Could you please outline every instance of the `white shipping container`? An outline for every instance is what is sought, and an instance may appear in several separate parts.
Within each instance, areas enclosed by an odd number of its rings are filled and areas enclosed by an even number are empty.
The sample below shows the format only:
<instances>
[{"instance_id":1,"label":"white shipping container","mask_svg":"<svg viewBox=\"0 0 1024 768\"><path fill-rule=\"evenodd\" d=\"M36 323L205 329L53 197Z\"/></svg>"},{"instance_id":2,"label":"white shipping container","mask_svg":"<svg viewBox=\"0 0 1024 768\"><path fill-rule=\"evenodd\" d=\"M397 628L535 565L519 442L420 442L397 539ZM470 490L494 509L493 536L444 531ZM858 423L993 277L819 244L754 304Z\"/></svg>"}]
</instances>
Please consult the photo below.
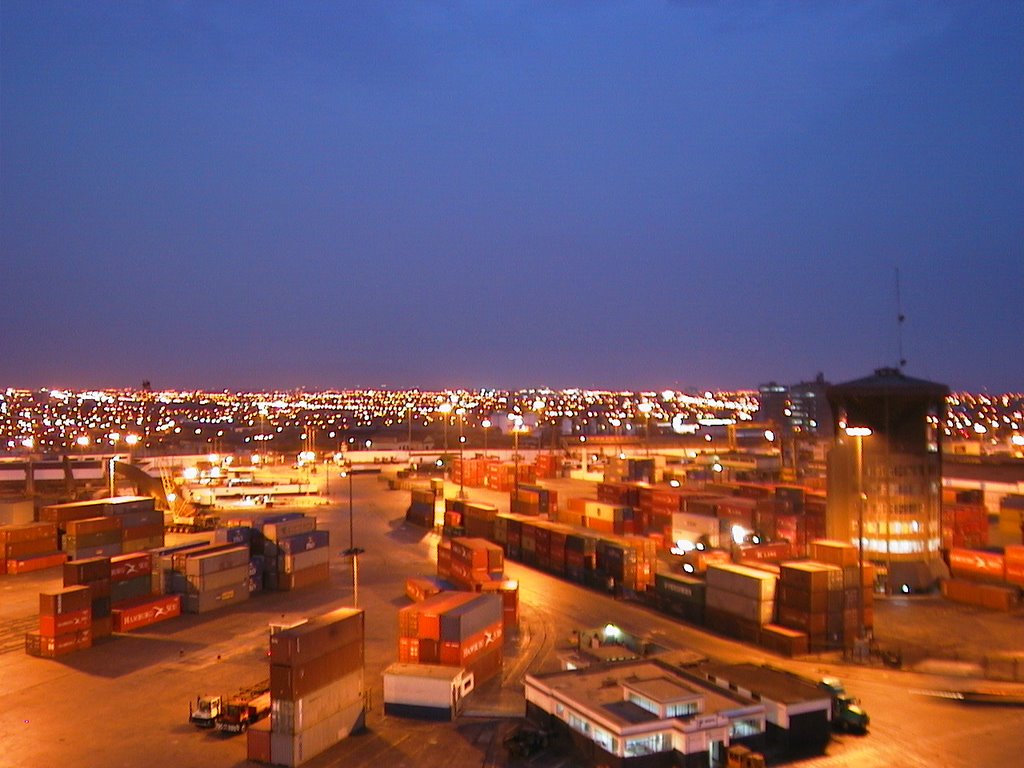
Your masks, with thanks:
<instances>
[{"instance_id":1,"label":"white shipping container","mask_svg":"<svg viewBox=\"0 0 1024 768\"><path fill-rule=\"evenodd\" d=\"M717 548L720 544L719 522L716 517L689 513L672 513L672 531L673 543L680 541L689 541L695 544L702 536L706 536L710 547Z\"/></svg>"},{"instance_id":2,"label":"white shipping container","mask_svg":"<svg viewBox=\"0 0 1024 768\"><path fill-rule=\"evenodd\" d=\"M364 689L363 669L359 669L295 701L276 699L272 701L272 730L277 733L294 734L307 730L352 705L363 701Z\"/></svg>"},{"instance_id":3,"label":"white shipping container","mask_svg":"<svg viewBox=\"0 0 1024 768\"><path fill-rule=\"evenodd\" d=\"M777 576L769 572L745 566L728 563L713 563L708 566L706 574L706 580L710 591L715 588L752 598L763 600L774 599Z\"/></svg>"},{"instance_id":4,"label":"white shipping container","mask_svg":"<svg viewBox=\"0 0 1024 768\"><path fill-rule=\"evenodd\" d=\"M191 575L187 576L189 591L204 592L242 586L248 584L248 565L243 565L234 568L198 575Z\"/></svg>"},{"instance_id":5,"label":"white shipping container","mask_svg":"<svg viewBox=\"0 0 1024 768\"><path fill-rule=\"evenodd\" d=\"M384 704L395 704L439 710L448 710L454 715L460 707L462 699L474 690L474 675L462 669L448 666L397 663L389 666L383 673Z\"/></svg>"},{"instance_id":6,"label":"white shipping container","mask_svg":"<svg viewBox=\"0 0 1024 768\"><path fill-rule=\"evenodd\" d=\"M706 607L720 610L741 618L761 625L773 623L775 610L774 600L770 599L762 600L715 588L709 586L706 593Z\"/></svg>"},{"instance_id":7,"label":"white shipping container","mask_svg":"<svg viewBox=\"0 0 1024 768\"><path fill-rule=\"evenodd\" d=\"M362 725L364 713L362 700L347 707L342 711L313 726L298 733L290 734L271 732L271 761L274 765L293 766L302 765L341 741Z\"/></svg>"},{"instance_id":8,"label":"white shipping container","mask_svg":"<svg viewBox=\"0 0 1024 768\"><path fill-rule=\"evenodd\" d=\"M329 563L329 547L321 547L321 548L309 550L290 555L286 555L282 556L284 573L292 573L306 569L315 566Z\"/></svg>"},{"instance_id":9,"label":"white shipping container","mask_svg":"<svg viewBox=\"0 0 1024 768\"><path fill-rule=\"evenodd\" d=\"M600 501L586 500L584 504L585 506L585 515L590 518L594 518L609 522L620 522L631 518L631 508L627 506L623 506Z\"/></svg>"},{"instance_id":10,"label":"white shipping container","mask_svg":"<svg viewBox=\"0 0 1024 768\"><path fill-rule=\"evenodd\" d=\"M206 554L199 554L192 556L187 556L185 571L189 576L194 575L207 574L248 564L250 557L249 549L246 545Z\"/></svg>"}]
</instances>

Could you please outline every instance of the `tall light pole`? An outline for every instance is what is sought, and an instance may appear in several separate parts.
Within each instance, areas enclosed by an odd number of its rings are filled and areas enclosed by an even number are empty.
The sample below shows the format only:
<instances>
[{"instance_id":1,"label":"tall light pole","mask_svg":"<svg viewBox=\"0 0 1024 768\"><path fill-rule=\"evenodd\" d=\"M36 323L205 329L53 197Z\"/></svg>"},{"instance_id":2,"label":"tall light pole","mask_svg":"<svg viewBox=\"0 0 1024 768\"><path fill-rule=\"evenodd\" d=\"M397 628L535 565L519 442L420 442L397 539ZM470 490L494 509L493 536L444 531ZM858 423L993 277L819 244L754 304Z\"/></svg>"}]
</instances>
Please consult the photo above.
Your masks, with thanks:
<instances>
[{"instance_id":1,"label":"tall light pole","mask_svg":"<svg viewBox=\"0 0 1024 768\"><path fill-rule=\"evenodd\" d=\"M650 435L649 426L650 414L653 408L652 404L648 402L643 402L638 405L638 409L644 414L645 424L645 455L650 456Z\"/></svg>"},{"instance_id":2,"label":"tall light pole","mask_svg":"<svg viewBox=\"0 0 1024 768\"><path fill-rule=\"evenodd\" d=\"M514 495L517 502L519 497L519 435L523 428L523 420L521 415L515 414L509 414L509 418L513 423L512 429L514 442L514 449L513 453L514 465Z\"/></svg>"},{"instance_id":3,"label":"tall light pole","mask_svg":"<svg viewBox=\"0 0 1024 768\"><path fill-rule=\"evenodd\" d=\"M353 607L358 607L358 555L364 552L364 549L354 546L354 525L353 502L353 473L351 465L346 469L342 471L341 476L348 478L349 537L349 548L342 553L352 558Z\"/></svg>"},{"instance_id":4,"label":"tall light pole","mask_svg":"<svg viewBox=\"0 0 1024 768\"><path fill-rule=\"evenodd\" d=\"M465 441L464 430L464 419L465 409L460 407L457 411L459 418L459 447L460 469L460 480L459 499L466 499L464 488L464 479L466 471L464 460L464 451L463 449Z\"/></svg>"},{"instance_id":5,"label":"tall light pole","mask_svg":"<svg viewBox=\"0 0 1024 768\"><path fill-rule=\"evenodd\" d=\"M847 435L854 438L855 444L855 463L858 523L858 640L865 640L864 599L864 512L866 500L863 479L863 438L872 435L872 430L867 427L847 427L845 431Z\"/></svg>"},{"instance_id":6,"label":"tall light pole","mask_svg":"<svg viewBox=\"0 0 1024 768\"><path fill-rule=\"evenodd\" d=\"M481 421L481 426L483 430L483 436L484 458L487 459L487 445L488 431L491 426L491 423L489 419L485 419Z\"/></svg>"}]
</instances>

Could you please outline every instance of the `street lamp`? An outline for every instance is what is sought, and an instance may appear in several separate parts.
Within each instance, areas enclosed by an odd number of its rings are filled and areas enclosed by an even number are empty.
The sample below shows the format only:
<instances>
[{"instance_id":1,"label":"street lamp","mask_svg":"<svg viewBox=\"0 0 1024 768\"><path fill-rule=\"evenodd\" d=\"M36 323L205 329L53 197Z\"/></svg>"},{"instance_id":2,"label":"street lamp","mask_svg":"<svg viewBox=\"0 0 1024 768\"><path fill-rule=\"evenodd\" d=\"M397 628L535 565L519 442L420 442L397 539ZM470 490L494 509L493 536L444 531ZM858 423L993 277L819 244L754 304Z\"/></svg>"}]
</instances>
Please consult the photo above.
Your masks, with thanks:
<instances>
[{"instance_id":1,"label":"street lamp","mask_svg":"<svg viewBox=\"0 0 1024 768\"><path fill-rule=\"evenodd\" d=\"M854 438L855 444L855 470L857 478L858 543L858 639L863 640L865 636L864 605L864 512L866 497L863 486L863 438L872 435L872 430L867 427L846 427L845 431L847 435Z\"/></svg>"},{"instance_id":2,"label":"street lamp","mask_svg":"<svg viewBox=\"0 0 1024 768\"><path fill-rule=\"evenodd\" d=\"M444 415L444 451L446 455L449 447L448 444L448 427L449 415L453 409L451 402L445 402L440 405L437 410Z\"/></svg>"},{"instance_id":3,"label":"street lamp","mask_svg":"<svg viewBox=\"0 0 1024 768\"><path fill-rule=\"evenodd\" d=\"M491 426L491 422L488 418L481 421L481 426L483 430L484 452L484 458L487 458L487 445L488 431Z\"/></svg>"},{"instance_id":4,"label":"street lamp","mask_svg":"<svg viewBox=\"0 0 1024 768\"><path fill-rule=\"evenodd\" d=\"M459 424L459 448L460 470L459 482L460 486L458 498L465 499L466 495L464 489L465 466L464 461L464 445L465 441L464 430L464 419L465 409L460 407L457 411L460 419Z\"/></svg>"},{"instance_id":5,"label":"street lamp","mask_svg":"<svg viewBox=\"0 0 1024 768\"><path fill-rule=\"evenodd\" d=\"M509 414L509 418L513 423L512 429L514 441L514 450L513 454L514 464L514 490L515 498L518 502L519 494L519 436L520 432L525 431L522 416L517 414Z\"/></svg>"},{"instance_id":6,"label":"street lamp","mask_svg":"<svg viewBox=\"0 0 1024 768\"><path fill-rule=\"evenodd\" d=\"M649 449L650 437L649 426L650 414L653 408L652 404L648 402L643 402L638 405L639 411L644 414L645 422L645 455L650 455L650 447Z\"/></svg>"},{"instance_id":7,"label":"street lamp","mask_svg":"<svg viewBox=\"0 0 1024 768\"><path fill-rule=\"evenodd\" d=\"M128 463L131 464L133 460L132 457L132 452L134 448L138 443L140 439L138 435L134 434L128 434L124 439L128 447Z\"/></svg>"},{"instance_id":8,"label":"street lamp","mask_svg":"<svg viewBox=\"0 0 1024 768\"><path fill-rule=\"evenodd\" d=\"M354 526L353 503L353 473L350 465L348 468L340 473L342 478L348 477L348 500L349 522L349 548L345 550L342 554L352 558L353 603L353 607L358 607L358 555L363 553L365 549L354 546Z\"/></svg>"}]
</instances>

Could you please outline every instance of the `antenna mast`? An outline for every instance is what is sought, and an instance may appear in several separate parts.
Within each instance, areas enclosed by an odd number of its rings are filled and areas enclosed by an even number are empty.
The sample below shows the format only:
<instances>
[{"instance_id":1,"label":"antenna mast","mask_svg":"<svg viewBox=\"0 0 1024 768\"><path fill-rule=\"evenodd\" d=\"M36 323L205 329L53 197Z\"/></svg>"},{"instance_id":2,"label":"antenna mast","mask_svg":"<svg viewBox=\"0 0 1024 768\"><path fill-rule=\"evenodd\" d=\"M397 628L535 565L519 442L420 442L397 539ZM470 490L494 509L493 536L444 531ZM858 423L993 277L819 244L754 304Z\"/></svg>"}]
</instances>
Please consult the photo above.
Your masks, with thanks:
<instances>
[{"instance_id":1,"label":"antenna mast","mask_svg":"<svg viewBox=\"0 0 1024 768\"><path fill-rule=\"evenodd\" d=\"M899 369L902 371L906 364L906 360L903 355L903 324L906 319L902 309L900 282L900 271L898 265L895 270L895 280L897 311L897 335L899 363Z\"/></svg>"}]
</instances>

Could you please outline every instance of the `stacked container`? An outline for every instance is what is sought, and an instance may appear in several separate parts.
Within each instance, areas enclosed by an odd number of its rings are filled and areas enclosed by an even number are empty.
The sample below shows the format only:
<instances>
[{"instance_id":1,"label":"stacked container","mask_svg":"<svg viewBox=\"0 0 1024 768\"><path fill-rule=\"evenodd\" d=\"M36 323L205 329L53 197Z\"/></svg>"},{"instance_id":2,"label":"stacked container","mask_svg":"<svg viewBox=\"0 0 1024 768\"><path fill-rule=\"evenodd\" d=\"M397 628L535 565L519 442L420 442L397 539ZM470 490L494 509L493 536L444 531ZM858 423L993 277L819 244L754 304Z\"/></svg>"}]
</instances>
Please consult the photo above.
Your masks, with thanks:
<instances>
[{"instance_id":1,"label":"stacked container","mask_svg":"<svg viewBox=\"0 0 1024 768\"><path fill-rule=\"evenodd\" d=\"M77 650L92 647L91 590L86 586L70 586L53 593L39 593L39 631L26 633L25 640L26 653L46 658L54 658Z\"/></svg>"},{"instance_id":2,"label":"stacked container","mask_svg":"<svg viewBox=\"0 0 1024 768\"><path fill-rule=\"evenodd\" d=\"M750 642L759 642L762 627L773 622L775 611L776 577L771 573L746 566L723 563L716 563L709 566L706 573L707 590L706 597L706 617L708 626L717 631Z\"/></svg>"},{"instance_id":3,"label":"stacked container","mask_svg":"<svg viewBox=\"0 0 1024 768\"><path fill-rule=\"evenodd\" d=\"M137 497L128 496L105 499L109 510L108 514L121 520L122 528L122 552L131 552L162 547L165 537L163 513L155 508L155 500L151 497Z\"/></svg>"},{"instance_id":4,"label":"stacked container","mask_svg":"<svg viewBox=\"0 0 1024 768\"><path fill-rule=\"evenodd\" d=\"M465 535L470 537L491 538L493 534L494 522L499 510L494 505L477 502L462 501L462 522Z\"/></svg>"},{"instance_id":5,"label":"stacked container","mask_svg":"<svg viewBox=\"0 0 1024 768\"><path fill-rule=\"evenodd\" d=\"M499 594L487 593L445 592L399 610L399 661L403 663L422 663L461 667L473 672L479 685L500 671L502 659L503 629L503 602Z\"/></svg>"},{"instance_id":6,"label":"stacked container","mask_svg":"<svg viewBox=\"0 0 1024 768\"><path fill-rule=\"evenodd\" d=\"M562 461L561 457L553 453L543 453L537 455L534 463L535 469L535 475L538 479L551 478L556 478L561 475L562 465Z\"/></svg>"},{"instance_id":7,"label":"stacked container","mask_svg":"<svg viewBox=\"0 0 1024 768\"><path fill-rule=\"evenodd\" d=\"M112 515L67 521L63 542L63 549L72 560L99 557L110 557L122 554L122 520Z\"/></svg>"},{"instance_id":8,"label":"stacked container","mask_svg":"<svg viewBox=\"0 0 1024 768\"><path fill-rule=\"evenodd\" d=\"M189 613L203 613L243 602L249 598L250 556L248 546L234 546L220 551L196 554L185 559L184 569L185 579L184 610Z\"/></svg>"},{"instance_id":9,"label":"stacked container","mask_svg":"<svg viewBox=\"0 0 1024 768\"><path fill-rule=\"evenodd\" d=\"M420 527L433 528L435 524L435 503L436 499L435 492L429 488L412 488L410 505L406 513L406 521Z\"/></svg>"},{"instance_id":10,"label":"stacked container","mask_svg":"<svg viewBox=\"0 0 1024 768\"><path fill-rule=\"evenodd\" d=\"M271 716L270 721L270 762L276 765L297 766L308 761L364 726L364 655L365 617L362 609L342 608L270 635ZM250 759L262 759L261 754L254 754L250 746Z\"/></svg>"},{"instance_id":11,"label":"stacked container","mask_svg":"<svg viewBox=\"0 0 1024 768\"><path fill-rule=\"evenodd\" d=\"M705 581L690 576L660 572L655 576L655 594L658 605L662 610L680 617L691 623L704 624L707 586Z\"/></svg>"},{"instance_id":12,"label":"stacked container","mask_svg":"<svg viewBox=\"0 0 1024 768\"><path fill-rule=\"evenodd\" d=\"M461 588L473 590L478 583L502 578L504 571L504 561L502 548L482 538L463 538L452 539L450 543L450 561L446 572L441 572L441 558L439 554L439 576L449 579Z\"/></svg>"},{"instance_id":13,"label":"stacked container","mask_svg":"<svg viewBox=\"0 0 1024 768\"><path fill-rule=\"evenodd\" d=\"M263 554L267 587L288 591L329 581L329 530L316 530L316 519L311 517L302 517L290 520L263 525L265 541Z\"/></svg>"},{"instance_id":14,"label":"stacked container","mask_svg":"<svg viewBox=\"0 0 1024 768\"><path fill-rule=\"evenodd\" d=\"M656 553L654 541L643 537L631 536L620 537L612 536L603 536L596 541L596 559L594 575L599 586L605 581L617 591L623 591L641 593L653 587L656 568Z\"/></svg>"},{"instance_id":15,"label":"stacked container","mask_svg":"<svg viewBox=\"0 0 1024 768\"><path fill-rule=\"evenodd\" d=\"M846 625L851 624L855 635L858 618L855 602L849 617L846 613L843 569L839 566L812 561L798 561L780 564L778 599L778 624L807 634L810 651L820 651L841 648L846 644Z\"/></svg>"},{"instance_id":16,"label":"stacked container","mask_svg":"<svg viewBox=\"0 0 1024 768\"><path fill-rule=\"evenodd\" d=\"M65 563L63 569L63 581L65 587L78 586L86 586L90 588L91 601L92 633L93 638L106 637L112 633L111 605L111 560L105 556Z\"/></svg>"},{"instance_id":17,"label":"stacked container","mask_svg":"<svg viewBox=\"0 0 1024 768\"><path fill-rule=\"evenodd\" d=\"M510 511L514 513L532 516L546 516L551 519L555 519L557 512L557 492L536 485L532 485L519 482L518 493L514 486L510 492Z\"/></svg>"},{"instance_id":18,"label":"stacked container","mask_svg":"<svg viewBox=\"0 0 1024 768\"><path fill-rule=\"evenodd\" d=\"M152 555L147 552L136 552L110 558L111 606L112 627L114 632L126 632L179 616L182 610L181 598L177 595L153 594Z\"/></svg>"},{"instance_id":19,"label":"stacked container","mask_svg":"<svg viewBox=\"0 0 1024 768\"><path fill-rule=\"evenodd\" d=\"M810 548L811 555L815 560L841 568L843 573L844 642L847 647L852 646L857 637L859 627L861 602L863 609L863 617L865 630L873 627L873 614L875 567L869 563L865 563L862 570L859 564L859 550L850 544L823 539L812 541Z\"/></svg>"},{"instance_id":20,"label":"stacked container","mask_svg":"<svg viewBox=\"0 0 1024 768\"><path fill-rule=\"evenodd\" d=\"M512 462L501 463L493 462L488 466L488 484L491 489L501 492L507 492L513 489L516 483L516 464ZM518 466L518 480L520 484L535 482L536 478L534 465L521 462Z\"/></svg>"},{"instance_id":21,"label":"stacked container","mask_svg":"<svg viewBox=\"0 0 1024 768\"><path fill-rule=\"evenodd\" d=\"M0 526L0 574L9 573L14 574L45 569L63 563L67 556L59 551L57 524L51 521L4 526Z\"/></svg>"}]
</instances>

